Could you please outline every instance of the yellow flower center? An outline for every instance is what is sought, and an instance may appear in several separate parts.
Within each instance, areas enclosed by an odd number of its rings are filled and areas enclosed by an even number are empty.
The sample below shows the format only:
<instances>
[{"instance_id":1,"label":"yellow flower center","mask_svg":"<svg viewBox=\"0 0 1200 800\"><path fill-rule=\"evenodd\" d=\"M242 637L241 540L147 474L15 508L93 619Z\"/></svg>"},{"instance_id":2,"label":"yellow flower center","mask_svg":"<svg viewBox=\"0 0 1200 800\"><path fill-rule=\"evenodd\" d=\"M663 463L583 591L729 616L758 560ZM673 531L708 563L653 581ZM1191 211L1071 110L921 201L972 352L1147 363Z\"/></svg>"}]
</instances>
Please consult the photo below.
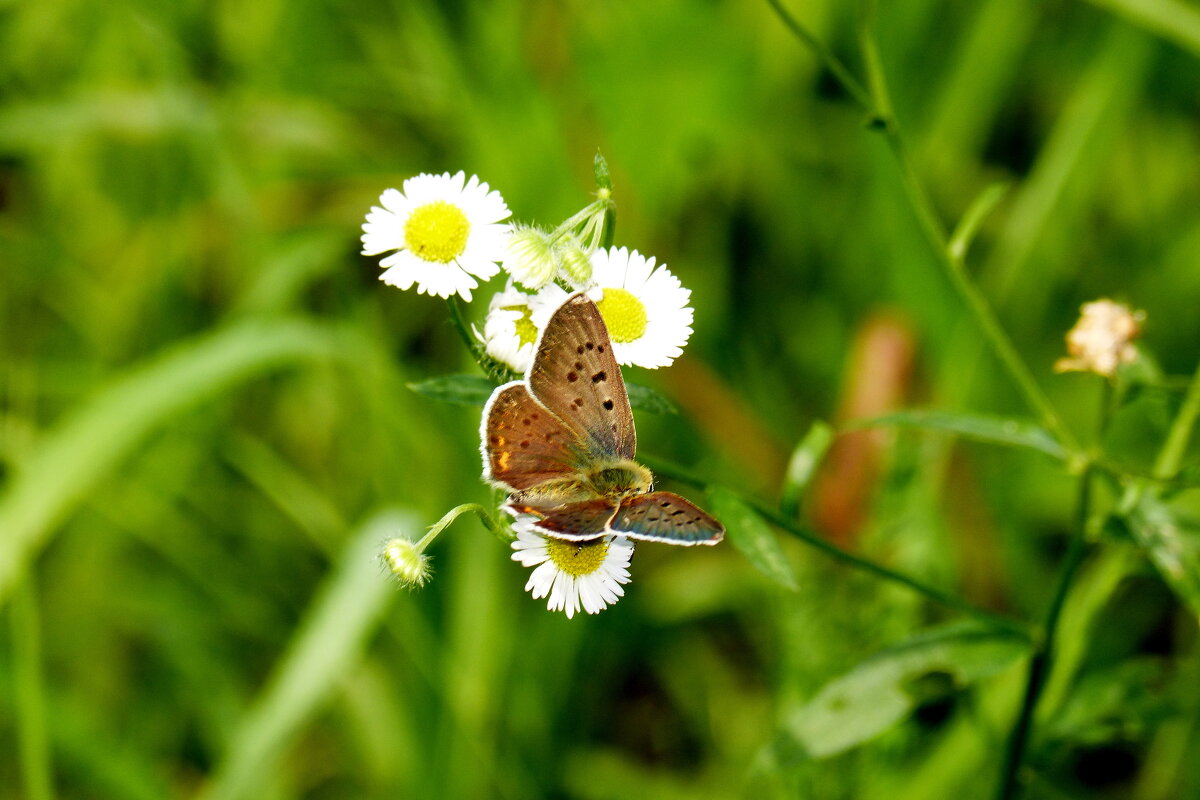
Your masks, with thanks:
<instances>
[{"instance_id":1,"label":"yellow flower center","mask_svg":"<svg viewBox=\"0 0 1200 800\"><path fill-rule=\"evenodd\" d=\"M537 328L532 321L532 311L530 307L522 304L502 307L502 310L520 312L521 316L515 322L515 331L521 345L532 344L536 342L538 334Z\"/></svg>"},{"instance_id":2,"label":"yellow flower center","mask_svg":"<svg viewBox=\"0 0 1200 800\"><path fill-rule=\"evenodd\" d=\"M607 555L609 547L608 542L603 539L581 543L548 538L546 540L548 554L553 562L562 572L577 577L591 574L597 571L603 563Z\"/></svg>"},{"instance_id":3,"label":"yellow flower center","mask_svg":"<svg viewBox=\"0 0 1200 800\"><path fill-rule=\"evenodd\" d=\"M597 305L608 329L610 337L614 342L625 343L636 341L645 334L648 319L645 307L639 298L627 290L620 288L605 288L601 299Z\"/></svg>"},{"instance_id":4,"label":"yellow flower center","mask_svg":"<svg viewBox=\"0 0 1200 800\"><path fill-rule=\"evenodd\" d=\"M405 225L405 244L410 251L423 260L442 263L450 262L464 252L471 224L462 210L449 202L439 200L418 207L410 215Z\"/></svg>"}]
</instances>

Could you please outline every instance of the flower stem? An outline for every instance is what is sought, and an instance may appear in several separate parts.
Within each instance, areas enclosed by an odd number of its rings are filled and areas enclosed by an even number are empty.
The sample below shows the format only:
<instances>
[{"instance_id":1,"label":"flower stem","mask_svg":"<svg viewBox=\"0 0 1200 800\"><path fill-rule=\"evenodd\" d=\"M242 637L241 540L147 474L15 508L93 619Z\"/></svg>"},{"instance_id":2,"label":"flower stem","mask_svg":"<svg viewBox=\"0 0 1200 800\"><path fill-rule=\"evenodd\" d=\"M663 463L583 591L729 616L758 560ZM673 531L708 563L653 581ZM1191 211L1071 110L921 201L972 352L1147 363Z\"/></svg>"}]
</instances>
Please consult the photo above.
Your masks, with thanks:
<instances>
[{"instance_id":1,"label":"flower stem","mask_svg":"<svg viewBox=\"0 0 1200 800\"><path fill-rule=\"evenodd\" d=\"M1041 627L1035 651L1030 661L1021 707L1007 744L997 795L998 800L1008 800L1014 796L1018 788L1018 772L1024 757L1035 710L1052 664L1054 638L1066 597L1082 563L1086 548L1086 527L1090 511L1092 475L1093 467L1089 462L1080 477L1075 525L1069 549L1059 575L1052 599Z\"/></svg>"},{"instance_id":2,"label":"flower stem","mask_svg":"<svg viewBox=\"0 0 1200 800\"><path fill-rule=\"evenodd\" d=\"M506 533L506 528L497 523L488 510L478 503L468 503L457 506L449 511L436 523L431 527L428 533L417 542L415 546L418 552L423 552L430 543L464 513L474 513L489 532L505 541L511 541L513 537Z\"/></svg>"},{"instance_id":3,"label":"flower stem","mask_svg":"<svg viewBox=\"0 0 1200 800\"><path fill-rule=\"evenodd\" d=\"M1025 623L977 607L961 597L929 585L915 578L842 549L798 524L782 513L733 489L722 487L739 498L768 522L828 556L858 570L869 573L884 580L904 586L945 607L954 609L995 627L1028 637L1028 630ZM668 461L643 454L640 458L654 473L703 489L713 484Z\"/></svg>"},{"instance_id":4,"label":"flower stem","mask_svg":"<svg viewBox=\"0 0 1200 800\"><path fill-rule=\"evenodd\" d=\"M1019 785L1018 774L1025 752L1037 704L1047 680L1052 664L1054 637L1066 596L1082 562L1086 547L1086 528L1090 513L1092 473L1099 467L1088 461L1080 478L1077 502L1075 526L1069 548L1060 573L1053 597L1042 625L1037 648L1031 659L1020 710L1007 744L997 796L1001 800L1013 797ZM1114 386L1109 380L1103 380L1097 431L1097 446L1108 428L1114 409Z\"/></svg>"},{"instance_id":5,"label":"flower stem","mask_svg":"<svg viewBox=\"0 0 1200 800\"><path fill-rule=\"evenodd\" d=\"M456 297L451 295L447 300L452 322L475 362L486 375L498 385L513 378L505 365L501 364L488 354L481 343L473 336L468 328Z\"/></svg>"},{"instance_id":6,"label":"flower stem","mask_svg":"<svg viewBox=\"0 0 1200 800\"><path fill-rule=\"evenodd\" d=\"M476 361L482 366L481 358L482 350L481 345L472 335L463 317L461 308L456 297L452 295L446 298L452 321L462 340Z\"/></svg>"}]
</instances>

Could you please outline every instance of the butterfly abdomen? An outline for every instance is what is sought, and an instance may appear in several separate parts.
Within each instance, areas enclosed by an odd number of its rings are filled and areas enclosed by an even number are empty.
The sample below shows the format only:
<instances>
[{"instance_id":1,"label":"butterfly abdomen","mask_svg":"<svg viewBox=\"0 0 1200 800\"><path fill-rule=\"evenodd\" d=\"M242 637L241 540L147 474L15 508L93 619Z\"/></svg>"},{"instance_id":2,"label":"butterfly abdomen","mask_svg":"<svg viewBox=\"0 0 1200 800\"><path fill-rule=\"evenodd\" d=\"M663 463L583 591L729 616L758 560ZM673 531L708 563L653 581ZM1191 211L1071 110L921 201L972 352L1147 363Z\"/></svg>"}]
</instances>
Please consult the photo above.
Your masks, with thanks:
<instances>
[{"instance_id":1,"label":"butterfly abdomen","mask_svg":"<svg viewBox=\"0 0 1200 800\"><path fill-rule=\"evenodd\" d=\"M599 464L588 472L587 476L596 493L602 497L617 498L649 492L652 488L653 479L649 470L633 461L622 459L612 462Z\"/></svg>"}]
</instances>

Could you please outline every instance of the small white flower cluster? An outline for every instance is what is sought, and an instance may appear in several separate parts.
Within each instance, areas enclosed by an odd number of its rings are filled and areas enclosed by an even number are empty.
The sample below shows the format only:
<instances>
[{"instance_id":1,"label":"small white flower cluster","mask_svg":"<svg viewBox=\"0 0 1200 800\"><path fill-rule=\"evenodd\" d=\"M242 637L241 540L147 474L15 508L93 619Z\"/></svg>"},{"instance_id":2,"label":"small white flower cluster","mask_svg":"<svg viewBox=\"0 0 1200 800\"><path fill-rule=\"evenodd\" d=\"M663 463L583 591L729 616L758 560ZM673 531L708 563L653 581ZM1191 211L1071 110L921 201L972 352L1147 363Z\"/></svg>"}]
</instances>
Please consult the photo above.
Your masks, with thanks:
<instances>
[{"instance_id":1,"label":"small white flower cluster","mask_svg":"<svg viewBox=\"0 0 1200 800\"><path fill-rule=\"evenodd\" d=\"M1131 310L1128 306L1106 299L1083 304L1080 318L1066 336L1067 349L1069 357L1058 360L1055 365L1056 371L1090 371L1109 378L1115 375L1119 365L1135 362L1139 353L1133 342L1141 333L1141 325L1145 318L1144 312Z\"/></svg>"},{"instance_id":2,"label":"small white flower cluster","mask_svg":"<svg viewBox=\"0 0 1200 800\"><path fill-rule=\"evenodd\" d=\"M388 189L367 215L362 234L363 255L387 254L381 261L383 281L406 291L415 284L418 293L448 298L456 295L469 302L480 281L493 278L503 268L510 276L505 288L492 297L481 338L488 355L522 373L529 367L542 327L570 290L583 290L597 303L608 327L618 363L653 368L667 366L680 355L692 332L690 293L665 265L624 248L599 249L608 201L607 194L549 233L535 227L507 223L511 213L500 194L474 176L420 174L405 181L402 190Z\"/></svg>"}]
</instances>

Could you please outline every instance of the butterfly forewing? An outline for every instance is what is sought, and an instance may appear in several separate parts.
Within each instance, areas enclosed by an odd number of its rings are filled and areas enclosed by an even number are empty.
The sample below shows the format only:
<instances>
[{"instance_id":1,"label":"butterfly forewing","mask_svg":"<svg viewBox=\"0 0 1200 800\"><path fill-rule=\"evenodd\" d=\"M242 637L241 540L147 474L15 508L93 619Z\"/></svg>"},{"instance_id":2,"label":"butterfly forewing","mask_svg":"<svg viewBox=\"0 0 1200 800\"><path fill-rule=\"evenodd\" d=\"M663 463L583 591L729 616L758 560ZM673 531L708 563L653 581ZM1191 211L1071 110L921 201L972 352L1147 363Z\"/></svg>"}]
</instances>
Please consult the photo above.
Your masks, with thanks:
<instances>
[{"instance_id":1,"label":"butterfly forewing","mask_svg":"<svg viewBox=\"0 0 1200 800\"><path fill-rule=\"evenodd\" d=\"M578 477L581 463L586 457L586 452L577 435L552 413L534 400L523 382L514 382L497 387L484 410L482 436L485 479L501 484L510 491L521 491L552 481L572 480Z\"/></svg>"},{"instance_id":2,"label":"butterfly forewing","mask_svg":"<svg viewBox=\"0 0 1200 800\"><path fill-rule=\"evenodd\" d=\"M618 509L612 501L604 499L594 499L581 502L566 504L545 513L545 516L534 524L535 530L554 538L576 541L584 541L596 538L609 532L609 525Z\"/></svg>"},{"instance_id":3,"label":"butterfly forewing","mask_svg":"<svg viewBox=\"0 0 1200 800\"><path fill-rule=\"evenodd\" d=\"M555 312L544 329L527 379L533 395L578 434L594 456L633 459L636 449L636 435L627 393L604 322L596 305L581 293L569 299Z\"/></svg>"},{"instance_id":4,"label":"butterfly forewing","mask_svg":"<svg viewBox=\"0 0 1200 800\"><path fill-rule=\"evenodd\" d=\"M723 539L724 529L720 522L687 500L672 493L659 491L630 497L623 500L610 525L611 532L625 534L631 538L682 545L715 544Z\"/></svg>"}]
</instances>

